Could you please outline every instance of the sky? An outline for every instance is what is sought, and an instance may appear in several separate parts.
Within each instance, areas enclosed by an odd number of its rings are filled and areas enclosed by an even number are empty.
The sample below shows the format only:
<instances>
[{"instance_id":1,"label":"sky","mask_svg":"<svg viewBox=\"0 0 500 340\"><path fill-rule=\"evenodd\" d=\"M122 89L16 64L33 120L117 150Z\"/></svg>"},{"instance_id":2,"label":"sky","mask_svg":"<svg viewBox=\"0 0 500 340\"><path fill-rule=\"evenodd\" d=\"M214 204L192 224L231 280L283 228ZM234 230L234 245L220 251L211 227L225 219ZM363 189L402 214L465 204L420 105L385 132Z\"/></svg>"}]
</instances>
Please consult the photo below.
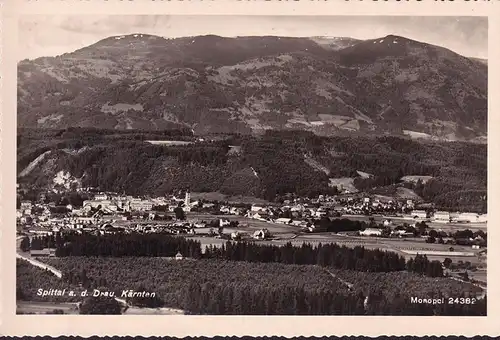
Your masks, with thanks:
<instances>
[{"instance_id":1,"label":"sky","mask_svg":"<svg viewBox=\"0 0 500 340\"><path fill-rule=\"evenodd\" d=\"M24 15L19 22L19 37L18 60L35 58L45 56L54 56L73 51L92 44L102 39L112 36L140 33L156 35L168 38L213 34L227 37L268 35L297 37L320 36L350 37L360 39L373 39L392 34L445 47L465 56L471 57L488 58L488 17L390 16L237 16L233 15L219 16L197 15L188 16L150 15L49 15Z\"/></svg>"}]
</instances>

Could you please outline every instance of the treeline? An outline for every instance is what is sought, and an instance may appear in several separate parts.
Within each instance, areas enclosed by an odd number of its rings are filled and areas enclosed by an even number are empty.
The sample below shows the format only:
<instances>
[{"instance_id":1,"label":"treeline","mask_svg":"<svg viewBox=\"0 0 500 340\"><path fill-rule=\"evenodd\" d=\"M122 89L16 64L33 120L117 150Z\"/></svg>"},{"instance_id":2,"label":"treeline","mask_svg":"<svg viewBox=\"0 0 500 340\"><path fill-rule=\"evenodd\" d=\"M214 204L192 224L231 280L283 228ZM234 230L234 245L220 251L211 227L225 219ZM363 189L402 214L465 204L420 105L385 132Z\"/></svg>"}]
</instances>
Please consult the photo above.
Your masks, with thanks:
<instances>
[{"instance_id":1,"label":"treeline","mask_svg":"<svg viewBox=\"0 0 500 340\"><path fill-rule=\"evenodd\" d=\"M36 128L18 128L17 132L18 138L25 139L70 139L93 138L101 140L102 136L119 136L125 139L130 139L137 140L137 137L144 137L144 139L153 140L157 138L163 138L167 140L171 137L192 137L194 132L189 128L174 128L166 130L154 130L156 131L134 129L126 130L107 129L87 127L69 127L64 129Z\"/></svg>"},{"instance_id":2,"label":"treeline","mask_svg":"<svg viewBox=\"0 0 500 340\"><path fill-rule=\"evenodd\" d=\"M436 179L432 179L423 184L420 180L415 184L413 188L416 194L420 196L427 201L433 202L436 206L443 210L460 211L474 212L483 213L487 213L487 194L486 183L478 183L478 181L484 179L486 182L486 173L482 176L477 177L471 174L462 174L454 173L447 177L441 177Z\"/></svg>"},{"instance_id":3,"label":"treeline","mask_svg":"<svg viewBox=\"0 0 500 340\"><path fill-rule=\"evenodd\" d=\"M339 232L360 231L370 227L370 223L365 222L365 221L344 219L340 218L331 219L327 217L323 217L317 222L320 228L330 232L338 233Z\"/></svg>"},{"instance_id":4,"label":"treeline","mask_svg":"<svg viewBox=\"0 0 500 340\"><path fill-rule=\"evenodd\" d=\"M33 238L31 243L41 244L42 248L51 246L56 248L56 256L60 257L75 256L109 256L116 257L133 256L140 257L144 256L155 257L174 257L179 251L185 256L193 258L201 258L201 243L181 237L162 234L129 234L107 235L76 234L70 233L61 234L57 233L56 235Z\"/></svg>"},{"instance_id":5,"label":"treeline","mask_svg":"<svg viewBox=\"0 0 500 340\"><path fill-rule=\"evenodd\" d=\"M429 261L426 255L417 254L414 258L410 258L406 263L406 268L409 272L413 272L423 274L429 277L442 277L444 274L441 262L437 261Z\"/></svg>"},{"instance_id":6,"label":"treeline","mask_svg":"<svg viewBox=\"0 0 500 340\"><path fill-rule=\"evenodd\" d=\"M443 277L442 264L438 261L429 261L426 256L418 256L414 259L410 259L407 263L403 257L394 252L384 251L378 249L372 250L357 246L352 248L335 244L320 244L315 247L305 243L300 247L296 247L289 243L284 246L263 245L243 242L233 243L229 242L219 248L214 246L207 247L203 256L205 258L213 258L234 261L259 262L275 262L287 264L316 265L346 270L351 270L371 272L387 272L407 270L416 273L432 277Z\"/></svg>"},{"instance_id":7,"label":"treeline","mask_svg":"<svg viewBox=\"0 0 500 340\"><path fill-rule=\"evenodd\" d=\"M384 251L378 249L372 250L361 247L351 248L334 244L327 244L315 246L304 244L300 247L296 247L289 243L284 246L265 245L243 242L228 242L219 248L214 246L207 247L202 255L200 242L174 236L153 234L126 234L97 236L88 234L64 234L62 237L59 233L55 236L48 236L36 238L36 243L41 242L43 246L56 245L56 256L62 257L71 256L106 256L121 257L126 256L145 257L173 257L179 252L185 256L193 258L218 259L249 262L318 265L343 269L376 272L386 272L406 270L433 277L443 276L440 261L429 261L425 256L408 262L401 256L394 252Z\"/></svg>"}]
</instances>

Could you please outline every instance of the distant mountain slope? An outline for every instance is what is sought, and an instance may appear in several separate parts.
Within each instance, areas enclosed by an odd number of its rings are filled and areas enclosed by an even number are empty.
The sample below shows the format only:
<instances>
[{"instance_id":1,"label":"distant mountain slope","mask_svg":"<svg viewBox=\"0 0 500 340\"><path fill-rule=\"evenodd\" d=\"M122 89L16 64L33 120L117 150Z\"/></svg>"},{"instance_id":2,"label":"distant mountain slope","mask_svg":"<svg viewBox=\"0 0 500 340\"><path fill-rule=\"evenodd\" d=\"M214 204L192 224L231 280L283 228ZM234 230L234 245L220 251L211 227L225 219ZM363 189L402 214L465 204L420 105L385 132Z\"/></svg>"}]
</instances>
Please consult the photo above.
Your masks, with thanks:
<instances>
[{"instance_id":1,"label":"distant mountain slope","mask_svg":"<svg viewBox=\"0 0 500 340\"><path fill-rule=\"evenodd\" d=\"M304 129L323 135L346 133L401 134L406 130L447 139L469 139L486 136L487 126L487 65L461 56L446 49L396 36L364 41L347 38L326 38L250 37L224 38L216 36L204 36L169 39L142 34L106 38L85 48L57 57L21 61L18 66L18 122L20 126L64 128L70 126L93 126L118 129L164 129L181 126L191 128L197 133L222 132L252 133L270 129Z\"/></svg>"},{"instance_id":2,"label":"distant mountain slope","mask_svg":"<svg viewBox=\"0 0 500 340\"><path fill-rule=\"evenodd\" d=\"M194 192L219 192L229 195L255 196L268 200L291 193L303 196L315 197L319 194L336 193L338 188L382 194L421 196L425 201L435 203L439 209L470 211L485 211L487 187L487 145L459 142L416 141L397 137L321 137L305 131L268 131L260 136L226 136L226 140L200 141L188 132L166 134L162 132L126 131L70 128L66 130L22 129L18 130L18 183L25 188L41 187L48 190L58 182L71 183L138 195L161 195L188 187ZM176 140L192 140L193 144L164 146L145 142L153 139ZM240 147L240 152L227 152L235 145ZM30 172L24 171L29 166Z\"/></svg>"}]
</instances>

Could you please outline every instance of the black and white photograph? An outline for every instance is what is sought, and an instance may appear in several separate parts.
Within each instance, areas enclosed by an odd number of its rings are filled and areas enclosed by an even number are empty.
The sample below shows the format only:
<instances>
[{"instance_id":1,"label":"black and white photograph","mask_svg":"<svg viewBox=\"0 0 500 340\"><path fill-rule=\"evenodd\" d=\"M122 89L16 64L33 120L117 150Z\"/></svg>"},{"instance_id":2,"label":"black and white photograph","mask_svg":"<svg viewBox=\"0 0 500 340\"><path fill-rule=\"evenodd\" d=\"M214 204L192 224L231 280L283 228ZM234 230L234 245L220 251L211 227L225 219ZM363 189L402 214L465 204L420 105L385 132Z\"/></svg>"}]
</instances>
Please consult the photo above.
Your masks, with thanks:
<instances>
[{"instance_id":1,"label":"black and white photograph","mask_svg":"<svg viewBox=\"0 0 500 340\"><path fill-rule=\"evenodd\" d=\"M487 316L488 18L479 16L185 15L32 15L20 16L17 31L17 117L16 314L229 315Z\"/></svg>"}]
</instances>

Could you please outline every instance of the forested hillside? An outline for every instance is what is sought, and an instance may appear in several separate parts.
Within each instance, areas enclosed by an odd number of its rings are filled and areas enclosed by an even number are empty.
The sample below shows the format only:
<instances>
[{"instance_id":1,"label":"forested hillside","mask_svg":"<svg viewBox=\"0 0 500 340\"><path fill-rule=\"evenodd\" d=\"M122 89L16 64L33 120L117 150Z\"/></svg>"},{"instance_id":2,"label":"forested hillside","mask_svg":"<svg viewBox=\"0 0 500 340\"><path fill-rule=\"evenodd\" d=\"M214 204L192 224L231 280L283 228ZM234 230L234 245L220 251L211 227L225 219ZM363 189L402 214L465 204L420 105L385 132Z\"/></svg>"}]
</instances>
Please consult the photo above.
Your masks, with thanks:
<instances>
[{"instance_id":1,"label":"forested hillside","mask_svg":"<svg viewBox=\"0 0 500 340\"><path fill-rule=\"evenodd\" d=\"M426 201L431 201L443 209L486 212L487 162L487 145L459 142L416 141L407 138L391 137L321 137L305 131L269 131L260 137L236 135L220 135L200 141L192 136L189 131L176 130L160 132L132 131L125 133L80 129L55 130L51 131L25 129L18 132L18 181L32 186L45 187L52 185L54 176L61 170L80 180L83 186L98 187L102 190L124 192L137 195L163 195L179 189L188 188L192 191L203 192L219 191L231 194L249 194L270 200L287 193L309 196L337 193L337 188L329 186L330 178L345 177L358 177L357 170L372 174L373 178L356 178L354 184L362 190L393 185L403 185L412 189ZM186 145L154 145L145 141L154 139L193 141ZM427 182L401 183L402 176L433 176ZM21 174L24 169L46 151L45 157L27 174ZM307 160L313 159L322 165L326 172L311 166ZM241 151L237 153L230 152L231 146L241 146Z\"/></svg>"}]
</instances>

